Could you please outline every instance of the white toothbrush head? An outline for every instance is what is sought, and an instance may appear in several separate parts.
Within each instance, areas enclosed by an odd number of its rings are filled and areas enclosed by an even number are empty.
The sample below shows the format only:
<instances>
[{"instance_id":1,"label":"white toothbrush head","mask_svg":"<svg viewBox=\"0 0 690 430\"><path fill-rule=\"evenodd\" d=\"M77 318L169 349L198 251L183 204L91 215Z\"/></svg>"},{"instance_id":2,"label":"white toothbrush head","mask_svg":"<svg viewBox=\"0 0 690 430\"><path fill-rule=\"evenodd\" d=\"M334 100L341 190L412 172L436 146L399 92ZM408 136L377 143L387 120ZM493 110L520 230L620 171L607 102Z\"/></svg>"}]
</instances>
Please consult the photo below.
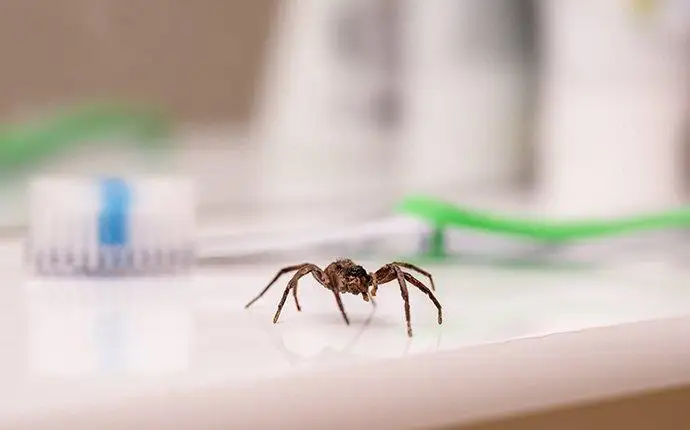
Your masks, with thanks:
<instances>
[{"instance_id":1,"label":"white toothbrush head","mask_svg":"<svg viewBox=\"0 0 690 430\"><path fill-rule=\"evenodd\" d=\"M90 178L46 177L32 182L29 194L30 224L27 242L27 261L38 275L103 275L118 276L168 273L191 268L195 261L195 216L196 200L193 182L180 178Z\"/></svg>"}]
</instances>

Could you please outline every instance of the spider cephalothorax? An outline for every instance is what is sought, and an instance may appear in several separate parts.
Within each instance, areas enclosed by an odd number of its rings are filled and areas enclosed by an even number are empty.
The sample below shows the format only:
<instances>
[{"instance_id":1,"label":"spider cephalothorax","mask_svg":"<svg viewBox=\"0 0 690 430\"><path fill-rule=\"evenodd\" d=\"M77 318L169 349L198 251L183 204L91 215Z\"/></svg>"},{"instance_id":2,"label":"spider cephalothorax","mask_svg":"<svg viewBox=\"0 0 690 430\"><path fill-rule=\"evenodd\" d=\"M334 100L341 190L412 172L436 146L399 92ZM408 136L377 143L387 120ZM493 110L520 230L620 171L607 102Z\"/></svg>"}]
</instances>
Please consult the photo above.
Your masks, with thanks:
<instances>
[{"instance_id":1,"label":"spider cephalothorax","mask_svg":"<svg viewBox=\"0 0 690 430\"><path fill-rule=\"evenodd\" d=\"M362 266L356 264L350 260L339 260L333 264L332 270L326 269L326 274L331 272L336 281L336 284L340 293L351 293L357 295L361 294L365 301L369 301L369 291L372 281L372 275L368 273Z\"/></svg>"},{"instance_id":2,"label":"spider cephalothorax","mask_svg":"<svg viewBox=\"0 0 690 430\"><path fill-rule=\"evenodd\" d=\"M343 306L340 294L349 293L357 295L361 294L364 300L376 305L373 299L380 285L397 280L399 285L404 304L408 335L412 336L410 317L409 294L407 287L408 282L426 294L438 309L438 323L442 324L442 307L432 292L435 288L432 277L429 273L414 265L402 262L394 262L385 265L375 272L368 272L361 266L349 259L341 259L329 264L324 270L313 264L307 263L281 268L267 286L251 301L244 307L247 308L264 295L267 291L283 274L296 271L287 286L280 301L273 322L277 322L288 295L292 291L297 310L301 310L297 295L298 280L309 273L323 286L333 292L337 304L346 323L350 323ZM405 272L401 268L414 270L429 278L431 290L409 273Z\"/></svg>"}]
</instances>

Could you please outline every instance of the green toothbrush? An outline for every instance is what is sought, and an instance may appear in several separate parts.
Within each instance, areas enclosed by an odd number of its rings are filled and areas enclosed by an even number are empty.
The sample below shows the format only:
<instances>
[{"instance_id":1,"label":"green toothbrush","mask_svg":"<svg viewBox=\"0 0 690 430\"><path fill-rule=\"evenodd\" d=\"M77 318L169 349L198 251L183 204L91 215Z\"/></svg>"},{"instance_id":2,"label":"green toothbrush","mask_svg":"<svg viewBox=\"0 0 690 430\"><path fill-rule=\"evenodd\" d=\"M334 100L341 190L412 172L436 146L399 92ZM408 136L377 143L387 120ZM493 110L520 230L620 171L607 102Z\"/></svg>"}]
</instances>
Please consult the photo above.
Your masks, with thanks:
<instances>
[{"instance_id":1,"label":"green toothbrush","mask_svg":"<svg viewBox=\"0 0 690 430\"><path fill-rule=\"evenodd\" d=\"M549 244L556 244L631 233L690 226L690 206L662 212L637 215L623 218L603 220L599 219L587 219L575 221L551 221L509 217L497 215L487 212L459 207L451 203L425 196L412 196L403 200L398 207L399 212L417 217L430 224L433 228L429 246L429 255L442 258L446 253L444 238L446 228L467 229L481 231L495 235L519 237Z\"/></svg>"}]
</instances>

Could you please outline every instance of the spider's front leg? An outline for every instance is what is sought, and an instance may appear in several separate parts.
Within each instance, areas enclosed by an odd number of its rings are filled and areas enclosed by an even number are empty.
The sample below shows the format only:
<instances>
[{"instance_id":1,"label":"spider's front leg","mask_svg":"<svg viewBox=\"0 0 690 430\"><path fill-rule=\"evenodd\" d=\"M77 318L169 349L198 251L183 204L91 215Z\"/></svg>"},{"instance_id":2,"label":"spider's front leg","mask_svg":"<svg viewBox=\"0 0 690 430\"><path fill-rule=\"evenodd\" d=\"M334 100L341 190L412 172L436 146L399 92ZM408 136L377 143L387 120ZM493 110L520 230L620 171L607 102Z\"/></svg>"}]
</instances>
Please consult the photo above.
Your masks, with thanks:
<instances>
[{"instance_id":1,"label":"spider's front leg","mask_svg":"<svg viewBox=\"0 0 690 430\"><path fill-rule=\"evenodd\" d=\"M391 263L391 264L404 268L413 270L427 277L429 280L432 292L433 291L435 291L435 286L432 275L428 272L417 266L409 263L403 262L397 262L398 261Z\"/></svg>"},{"instance_id":2,"label":"spider's front leg","mask_svg":"<svg viewBox=\"0 0 690 430\"><path fill-rule=\"evenodd\" d=\"M402 272L405 280L409 282L426 294L436 307L438 312L437 321L438 319L438 324L442 324L442 306L429 288L428 288L420 281L412 276L411 274Z\"/></svg>"},{"instance_id":3,"label":"spider's front leg","mask_svg":"<svg viewBox=\"0 0 690 430\"><path fill-rule=\"evenodd\" d=\"M388 283L397 279L399 285L401 294L404 304L404 310L408 336L412 337L411 319L410 312L409 293L403 271L395 264L387 264L375 272L373 279L377 280L376 286ZM376 292L374 288L372 292Z\"/></svg>"},{"instance_id":4,"label":"spider's front leg","mask_svg":"<svg viewBox=\"0 0 690 430\"><path fill-rule=\"evenodd\" d=\"M404 309L406 321L408 337L412 337L411 318L410 311L409 292L405 281L404 274L400 268L396 266L392 266L396 277L400 287L401 293L404 303Z\"/></svg>"},{"instance_id":5,"label":"spider's front leg","mask_svg":"<svg viewBox=\"0 0 690 430\"><path fill-rule=\"evenodd\" d=\"M407 326L407 330L408 336L412 336L410 313L409 292L407 286L407 282L418 288L428 296L437 308L438 312L438 323L442 325L442 309L440 304L430 289L426 287L423 283L408 273L403 272L400 268L398 263L391 263L382 267L374 273L372 279L376 282L375 286L385 284L397 280L400 288L402 298L404 302L405 317Z\"/></svg>"}]
</instances>

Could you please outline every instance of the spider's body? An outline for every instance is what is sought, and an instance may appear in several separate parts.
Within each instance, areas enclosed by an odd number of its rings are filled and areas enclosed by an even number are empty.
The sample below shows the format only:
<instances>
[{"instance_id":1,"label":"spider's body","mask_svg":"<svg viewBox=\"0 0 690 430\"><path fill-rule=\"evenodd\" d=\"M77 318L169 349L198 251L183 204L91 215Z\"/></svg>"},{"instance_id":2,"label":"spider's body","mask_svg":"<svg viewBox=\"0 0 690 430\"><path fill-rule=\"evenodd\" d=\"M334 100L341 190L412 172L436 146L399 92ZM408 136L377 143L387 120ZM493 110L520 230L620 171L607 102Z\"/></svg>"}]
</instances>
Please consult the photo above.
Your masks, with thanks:
<instances>
[{"instance_id":1,"label":"spider's body","mask_svg":"<svg viewBox=\"0 0 690 430\"><path fill-rule=\"evenodd\" d=\"M399 285L404 304L408 335L412 336L410 317L409 294L407 287L408 282L426 294L438 309L438 323L442 324L442 310L440 304L432 292L435 288L432 277L429 273L409 263L395 262L385 265L374 272L368 272L361 266L349 259L341 259L331 263L323 270L311 263L306 263L282 268L260 294L245 306L246 309L266 293L269 288L285 273L296 272L288 284L280 301L273 322L277 322L288 295L292 291L298 312L301 308L297 296L298 280L309 273L323 286L334 293L337 304L346 323L350 323L343 306L340 295L347 293L357 295L361 294L363 299L375 305L373 298L379 286L397 280ZM420 281L410 274L402 271L401 268L412 269L428 277L431 285L431 290Z\"/></svg>"},{"instance_id":2,"label":"spider's body","mask_svg":"<svg viewBox=\"0 0 690 430\"><path fill-rule=\"evenodd\" d=\"M337 289L340 294L349 293L356 295L362 294L365 301L369 301L369 291L372 281L372 276L361 266L348 259L342 259L329 264L325 269L324 272L329 281L325 286L327 289Z\"/></svg>"}]
</instances>

